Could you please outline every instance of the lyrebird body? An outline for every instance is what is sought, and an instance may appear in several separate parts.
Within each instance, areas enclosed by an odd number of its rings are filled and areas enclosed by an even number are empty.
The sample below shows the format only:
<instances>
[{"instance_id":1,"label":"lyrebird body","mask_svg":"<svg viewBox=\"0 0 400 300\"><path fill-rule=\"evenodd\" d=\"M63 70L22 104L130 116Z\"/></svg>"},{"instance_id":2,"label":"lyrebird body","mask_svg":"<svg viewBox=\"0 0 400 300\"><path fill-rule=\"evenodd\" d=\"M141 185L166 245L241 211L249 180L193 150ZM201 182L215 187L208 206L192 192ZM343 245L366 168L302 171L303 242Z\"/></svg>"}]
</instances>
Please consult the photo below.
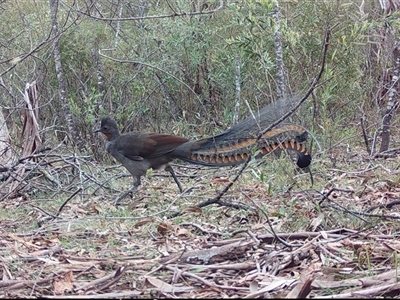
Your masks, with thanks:
<instances>
[{"instance_id":1,"label":"lyrebird body","mask_svg":"<svg viewBox=\"0 0 400 300\"><path fill-rule=\"evenodd\" d=\"M245 162L253 153L257 153L255 158L260 158L276 150L288 150L295 151L298 155L297 165L301 168L309 167L311 161L311 157L303 143L308 137L307 131L301 126L290 123L281 123L269 130L264 132L269 125L280 118L288 108L287 101L278 101L263 108L256 116L252 115L224 132L212 137L193 141L183 137L172 135L153 133L134 132L121 135L115 121L109 117L104 117L101 121L101 128L95 131L103 133L107 137L106 150L129 171L135 179L131 191L140 185L140 177L146 174L147 169L158 169L163 167L171 173L181 192L182 188L172 168L169 163L175 159L180 159L195 164L210 166L224 166L237 165ZM257 137L263 132L261 139Z\"/></svg>"}]
</instances>

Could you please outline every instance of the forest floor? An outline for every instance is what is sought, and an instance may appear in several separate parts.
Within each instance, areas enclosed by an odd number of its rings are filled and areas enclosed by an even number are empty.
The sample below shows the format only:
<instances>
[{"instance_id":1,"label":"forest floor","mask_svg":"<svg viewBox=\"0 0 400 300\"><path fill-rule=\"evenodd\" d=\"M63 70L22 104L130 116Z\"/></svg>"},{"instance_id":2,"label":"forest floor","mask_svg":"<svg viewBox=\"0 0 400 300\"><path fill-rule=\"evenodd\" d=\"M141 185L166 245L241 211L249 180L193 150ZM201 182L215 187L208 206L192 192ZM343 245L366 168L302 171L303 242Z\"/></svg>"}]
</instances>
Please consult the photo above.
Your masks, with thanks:
<instances>
[{"instance_id":1,"label":"forest floor","mask_svg":"<svg viewBox=\"0 0 400 300\"><path fill-rule=\"evenodd\" d=\"M314 156L311 169L313 180L312 185L309 173L295 173L293 163L287 158L265 158L262 163L251 162L231 188L222 196L220 203L197 207L199 203L215 198L237 175L241 167L215 169L182 164L173 165L185 190L181 195L171 177L165 172L149 173L135 193L125 198L116 207L114 200L120 193L129 188L132 181L125 169L110 162L108 167L99 165L86 157L53 153L39 158L21 187L21 192L15 198L5 197L0 203L0 298L34 297L71 299L78 298L283 298L353 298L400 297L400 284L398 280L400 248L399 231L400 225L400 161L397 156L390 158L371 158L363 150L343 148L340 152Z\"/></svg>"}]
</instances>

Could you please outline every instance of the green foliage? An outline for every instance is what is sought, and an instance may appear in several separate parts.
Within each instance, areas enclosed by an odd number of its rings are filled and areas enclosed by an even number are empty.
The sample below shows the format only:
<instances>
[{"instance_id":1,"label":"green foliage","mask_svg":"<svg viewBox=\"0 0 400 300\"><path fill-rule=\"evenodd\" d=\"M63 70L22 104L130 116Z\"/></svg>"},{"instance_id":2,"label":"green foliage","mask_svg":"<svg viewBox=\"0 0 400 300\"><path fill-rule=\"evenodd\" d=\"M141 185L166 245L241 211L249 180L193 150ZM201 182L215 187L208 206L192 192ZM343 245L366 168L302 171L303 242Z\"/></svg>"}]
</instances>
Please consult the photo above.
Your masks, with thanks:
<instances>
[{"instance_id":1,"label":"green foliage","mask_svg":"<svg viewBox=\"0 0 400 300\"><path fill-rule=\"evenodd\" d=\"M175 129L188 136L199 137L215 133L231 125L236 95L236 66L240 61L241 98L249 102L254 110L275 98L276 83L274 34L276 29L275 8L280 5L280 27L288 88L291 93L301 96L320 69L321 51L326 30L332 27L332 32L325 70L320 86L315 92L315 104L306 103L300 115L304 124L314 132L324 148L330 148L336 141L355 135L358 129L346 125L358 122L361 112L359 107L376 108L370 96L375 93L381 70L391 66L390 58L378 62L369 56L383 27L394 32L399 29L398 12L386 16L382 15L378 4L367 2L362 14L355 3L343 1L228 1L223 9L212 15L201 15L145 19L125 21L100 21L76 12L88 8L93 16L122 17L171 15L171 7L176 12L191 12L199 9L203 3L177 0L170 2L149 2L144 6L136 6L131 3L98 2L99 7L85 7L85 1L73 2L59 8L58 19L61 32L60 49L66 81L66 91L72 113L80 123L83 136L90 135L93 124L100 117L107 114L114 115L123 128L170 132ZM52 40L46 40L50 35L51 25L48 2L39 2L19 1L14 5L7 1L0 17L11 21L0 24L0 40L3 45L0 52L6 60L1 64L5 87L16 87L2 90L1 106L15 107L24 83L38 79L42 98L41 117L48 124L63 122L62 111L57 100L59 89L52 56ZM100 51L100 63L103 86L98 86L98 70L92 51ZM214 119L224 124L222 129L209 124ZM209 10L217 7L218 1L207 2ZM33 54L24 58L23 54L39 45ZM242 116L248 116L248 108L242 104Z\"/></svg>"}]
</instances>

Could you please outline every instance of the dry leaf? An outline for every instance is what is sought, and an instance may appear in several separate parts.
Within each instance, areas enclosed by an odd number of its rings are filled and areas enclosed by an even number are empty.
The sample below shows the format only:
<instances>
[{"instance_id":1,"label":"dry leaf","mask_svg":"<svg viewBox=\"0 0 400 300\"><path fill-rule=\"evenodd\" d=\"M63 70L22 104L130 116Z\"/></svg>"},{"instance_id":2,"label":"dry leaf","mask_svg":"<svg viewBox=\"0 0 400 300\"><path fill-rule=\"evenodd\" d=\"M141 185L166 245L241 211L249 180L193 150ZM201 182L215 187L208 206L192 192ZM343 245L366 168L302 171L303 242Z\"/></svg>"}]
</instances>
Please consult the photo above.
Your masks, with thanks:
<instances>
[{"instance_id":1,"label":"dry leaf","mask_svg":"<svg viewBox=\"0 0 400 300\"><path fill-rule=\"evenodd\" d=\"M100 212L100 211L97 206L98 205L91 205L90 208L94 213L99 214Z\"/></svg>"},{"instance_id":2,"label":"dry leaf","mask_svg":"<svg viewBox=\"0 0 400 300\"><path fill-rule=\"evenodd\" d=\"M182 212L187 212L202 213L202 209L200 207L194 206L189 206L182 210Z\"/></svg>"},{"instance_id":3,"label":"dry leaf","mask_svg":"<svg viewBox=\"0 0 400 300\"><path fill-rule=\"evenodd\" d=\"M65 291L72 291L73 289L73 282L74 280L72 271L69 271L63 275L55 278L53 282L54 293L57 295L63 295Z\"/></svg>"},{"instance_id":4,"label":"dry leaf","mask_svg":"<svg viewBox=\"0 0 400 300\"><path fill-rule=\"evenodd\" d=\"M324 219L324 214L322 213L320 213L317 217L313 219L310 225L312 231L315 231L320 224L321 224Z\"/></svg>"},{"instance_id":5,"label":"dry leaf","mask_svg":"<svg viewBox=\"0 0 400 300\"><path fill-rule=\"evenodd\" d=\"M230 182L229 178L227 177L216 177L212 179L211 182L212 183L226 183Z\"/></svg>"},{"instance_id":6,"label":"dry leaf","mask_svg":"<svg viewBox=\"0 0 400 300\"><path fill-rule=\"evenodd\" d=\"M176 230L176 235L179 236L190 236L190 231L184 228L178 227Z\"/></svg>"},{"instance_id":7,"label":"dry leaf","mask_svg":"<svg viewBox=\"0 0 400 300\"><path fill-rule=\"evenodd\" d=\"M291 285L298 280L294 279L277 279L269 283L268 284L268 285L260 289L255 292L249 294L244 297L245 298L255 298L265 293L273 291L283 287L287 287ZM260 284L262 283L261 281Z\"/></svg>"},{"instance_id":8,"label":"dry leaf","mask_svg":"<svg viewBox=\"0 0 400 300\"><path fill-rule=\"evenodd\" d=\"M253 280L250 284L249 288L251 293L253 293L257 292L258 288L258 282L255 280Z\"/></svg>"},{"instance_id":9,"label":"dry leaf","mask_svg":"<svg viewBox=\"0 0 400 300\"><path fill-rule=\"evenodd\" d=\"M145 277L146 281L150 284L155 287L160 291L164 293L168 293L187 292L193 290L193 288L191 287L175 287L165 282L153 277Z\"/></svg>"},{"instance_id":10,"label":"dry leaf","mask_svg":"<svg viewBox=\"0 0 400 300\"><path fill-rule=\"evenodd\" d=\"M173 230L173 226L169 223L165 222L161 222L163 223L160 223L157 229L158 233L163 234L161 235L165 235L168 232L172 230Z\"/></svg>"},{"instance_id":11,"label":"dry leaf","mask_svg":"<svg viewBox=\"0 0 400 300\"><path fill-rule=\"evenodd\" d=\"M146 224L154 222L154 218L146 218L144 219L143 219L137 222L134 226L136 228L138 228Z\"/></svg>"}]
</instances>

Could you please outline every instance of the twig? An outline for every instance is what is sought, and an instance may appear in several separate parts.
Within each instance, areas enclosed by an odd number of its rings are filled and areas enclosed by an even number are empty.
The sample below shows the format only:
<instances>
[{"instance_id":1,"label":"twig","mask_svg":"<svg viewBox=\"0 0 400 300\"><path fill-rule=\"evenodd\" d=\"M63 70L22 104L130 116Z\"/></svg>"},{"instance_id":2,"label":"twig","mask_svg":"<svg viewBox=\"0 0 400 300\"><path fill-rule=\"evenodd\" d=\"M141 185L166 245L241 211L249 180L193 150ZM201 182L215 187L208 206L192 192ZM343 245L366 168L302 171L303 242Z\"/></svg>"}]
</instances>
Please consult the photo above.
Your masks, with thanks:
<instances>
[{"instance_id":1,"label":"twig","mask_svg":"<svg viewBox=\"0 0 400 300\"><path fill-rule=\"evenodd\" d=\"M225 193L226 193L239 178L247 166L250 160L249 158L242 166L238 173L233 180L228 183L225 187L219 194L217 197L210 199L207 200L196 205L196 206L200 208L203 207L213 204L217 204ZM168 218L173 218L178 216L182 214L182 211L179 211L169 216Z\"/></svg>"},{"instance_id":2,"label":"twig","mask_svg":"<svg viewBox=\"0 0 400 300\"><path fill-rule=\"evenodd\" d=\"M248 229L241 229L234 231L232 234L232 236L234 236L240 233L245 233L249 235L255 242L257 246L260 244L260 240L256 237L258 236L252 232Z\"/></svg>"},{"instance_id":3,"label":"twig","mask_svg":"<svg viewBox=\"0 0 400 300\"><path fill-rule=\"evenodd\" d=\"M358 298L356 297L364 298L385 297L386 294L394 293L395 291L397 295L400 288L400 283L391 283L389 284L376 286L369 288L365 288L364 286L362 290L348 292L348 293L337 294L333 294L328 296L318 296L318 298L323 299L327 298L331 299L335 299L342 298L340 299L353 298Z\"/></svg>"},{"instance_id":4,"label":"twig","mask_svg":"<svg viewBox=\"0 0 400 300\"><path fill-rule=\"evenodd\" d=\"M60 214L62 210L65 206L75 195L81 191L82 191L82 187L80 187L69 197L68 197L60 207L55 215L53 215L38 207L34 205L30 205L33 207L41 211L50 217L51 218L48 218L42 219L39 223L40 228L42 226L44 221L49 220L55 220Z\"/></svg>"},{"instance_id":5,"label":"twig","mask_svg":"<svg viewBox=\"0 0 400 300\"><path fill-rule=\"evenodd\" d=\"M396 205L400 205L400 200L398 199L396 200L395 200L385 204L381 204L373 206L372 206L366 210L366 212L370 212L377 208L383 208L390 209L394 206Z\"/></svg>"},{"instance_id":6,"label":"twig","mask_svg":"<svg viewBox=\"0 0 400 300\"><path fill-rule=\"evenodd\" d=\"M364 124L364 118L363 116L360 120L360 123L361 127L364 140L365 145L368 153L371 155L372 153L371 154L371 149L368 142L368 139Z\"/></svg>"},{"instance_id":7,"label":"twig","mask_svg":"<svg viewBox=\"0 0 400 300\"><path fill-rule=\"evenodd\" d=\"M352 190L343 189L337 188L333 188L326 194L324 194L318 191L316 192L323 196L323 199L319 201L319 205L326 199L337 206L340 210L344 211L358 218L367 223L370 223L365 219L360 216L374 217L377 218L395 219L400 220L400 216L389 215L381 214L372 214L367 212L357 211L350 210L331 199L329 199L329 195L334 191L355 192ZM389 206L389 208L394 205L400 204L400 203L393 201L393 204ZM366 210L369 211L371 210Z\"/></svg>"},{"instance_id":8,"label":"twig","mask_svg":"<svg viewBox=\"0 0 400 300\"><path fill-rule=\"evenodd\" d=\"M211 234L221 236L223 235L223 233L215 231L209 230L208 230L197 224L193 223L182 223L179 225L184 226L192 226L200 230L203 234L205 233L207 234Z\"/></svg>"},{"instance_id":9,"label":"twig","mask_svg":"<svg viewBox=\"0 0 400 300\"><path fill-rule=\"evenodd\" d=\"M277 240L287 247L299 247L304 246L301 244L292 244L292 245L283 240L282 238L277 235L268 216L263 209L258 206L254 201L254 200L249 197L246 195L245 195L253 204L258 210L262 212L262 213L265 217L268 224L272 233Z\"/></svg>"},{"instance_id":10,"label":"twig","mask_svg":"<svg viewBox=\"0 0 400 300\"><path fill-rule=\"evenodd\" d=\"M82 187L79 187L66 201L62 204L58 211L56 215L56 217L58 217L62 210L69 201L77 194L81 191L82 191Z\"/></svg>"},{"instance_id":11,"label":"twig","mask_svg":"<svg viewBox=\"0 0 400 300\"><path fill-rule=\"evenodd\" d=\"M248 289L248 287L239 287L223 285L218 285L212 282L208 281L201 277L191 273L190 272L180 271L181 276L185 276L193 278L201 282L207 286L220 289L237 290L247 291ZM176 271L176 268L171 266L165 266L165 268L171 271Z\"/></svg>"},{"instance_id":12,"label":"twig","mask_svg":"<svg viewBox=\"0 0 400 300\"><path fill-rule=\"evenodd\" d=\"M217 8L210 10L204 10L193 12L184 12L178 13L174 11L174 13L169 15L160 15L146 16L142 16L115 18L110 18L98 17L91 15L90 14L80 10L75 10L76 12L96 20L107 21L107 22L112 21L136 21L141 20L156 19L169 18L182 17L200 15L204 15L211 14L215 13L223 8L224 4L224 0L219 0L219 5Z\"/></svg>"},{"instance_id":13,"label":"twig","mask_svg":"<svg viewBox=\"0 0 400 300\"><path fill-rule=\"evenodd\" d=\"M106 289L114 284L120 280L120 279L125 273L128 268L128 266L122 266L118 268L113 277L114 277L112 280L103 286L98 288L95 292L97 293L101 291Z\"/></svg>"}]
</instances>

